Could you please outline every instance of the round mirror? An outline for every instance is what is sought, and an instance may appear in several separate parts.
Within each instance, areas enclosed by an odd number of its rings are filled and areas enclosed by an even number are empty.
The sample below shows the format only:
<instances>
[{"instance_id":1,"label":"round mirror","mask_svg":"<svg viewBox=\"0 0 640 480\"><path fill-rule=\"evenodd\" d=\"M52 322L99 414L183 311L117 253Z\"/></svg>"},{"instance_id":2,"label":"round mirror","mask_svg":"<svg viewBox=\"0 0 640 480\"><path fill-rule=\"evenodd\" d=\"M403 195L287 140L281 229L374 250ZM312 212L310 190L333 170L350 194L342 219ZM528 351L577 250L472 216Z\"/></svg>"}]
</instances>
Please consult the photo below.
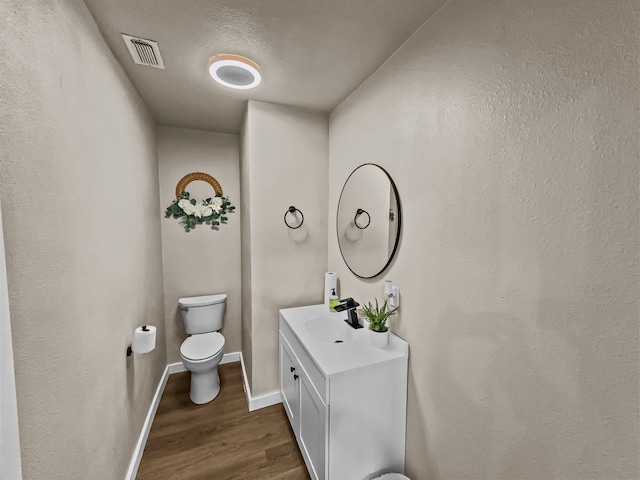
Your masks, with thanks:
<instances>
[{"instance_id":1,"label":"round mirror","mask_svg":"<svg viewBox=\"0 0 640 480\"><path fill-rule=\"evenodd\" d=\"M336 223L338 243L343 259L350 270L360 278L372 278L382 273L390 263L394 256L399 242L401 229L401 212L400 201L396 186L387 172L380 166L373 164L363 164L355 169L347 179L342 190L338 206Z\"/></svg>"}]
</instances>

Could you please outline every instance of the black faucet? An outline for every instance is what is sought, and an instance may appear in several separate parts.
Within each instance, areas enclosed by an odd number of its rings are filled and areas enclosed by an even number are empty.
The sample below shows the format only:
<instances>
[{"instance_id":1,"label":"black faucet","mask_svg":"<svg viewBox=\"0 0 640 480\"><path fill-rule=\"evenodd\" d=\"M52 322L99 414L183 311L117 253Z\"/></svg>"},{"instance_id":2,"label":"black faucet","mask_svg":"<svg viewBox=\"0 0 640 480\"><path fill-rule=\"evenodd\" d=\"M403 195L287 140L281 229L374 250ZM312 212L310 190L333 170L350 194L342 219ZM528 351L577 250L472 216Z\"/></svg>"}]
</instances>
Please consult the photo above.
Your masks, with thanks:
<instances>
[{"instance_id":1,"label":"black faucet","mask_svg":"<svg viewBox=\"0 0 640 480\"><path fill-rule=\"evenodd\" d=\"M363 328L363 326L358 323L358 318L357 314L356 309L360 304L350 297L345 299L339 300L339 304L334 307L336 311L340 312L343 311L347 311L348 317L345 322L355 329Z\"/></svg>"}]
</instances>

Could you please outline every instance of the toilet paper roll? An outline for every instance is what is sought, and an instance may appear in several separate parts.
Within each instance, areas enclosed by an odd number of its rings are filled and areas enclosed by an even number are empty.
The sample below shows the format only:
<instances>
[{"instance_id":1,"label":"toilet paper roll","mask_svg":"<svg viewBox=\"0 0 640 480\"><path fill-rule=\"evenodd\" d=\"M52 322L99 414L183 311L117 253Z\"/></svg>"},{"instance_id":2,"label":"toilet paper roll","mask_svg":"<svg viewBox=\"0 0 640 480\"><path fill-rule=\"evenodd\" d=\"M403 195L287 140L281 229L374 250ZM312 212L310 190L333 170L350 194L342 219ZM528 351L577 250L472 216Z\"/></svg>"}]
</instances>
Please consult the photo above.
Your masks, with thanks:
<instances>
[{"instance_id":1,"label":"toilet paper roll","mask_svg":"<svg viewBox=\"0 0 640 480\"><path fill-rule=\"evenodd\" d=\"M137 328L136 328L131 348L134 353L146 353L150 352L155 348L156 340L156 326L142 326Z\"/></svg>"},{"instance_id":2,"label":"toilet paper roll","mask_svg":"<svg viewBox=\"0 0 640 480\"><path fill-rule=\"evenodd\" d=\"M329 305L329 297L331 294L332 289L336 289L336 293L338 296L337 285L337 276L336 272L326 272L325 275L324 298L325 305Z\"/></svg>"}]
</instances>

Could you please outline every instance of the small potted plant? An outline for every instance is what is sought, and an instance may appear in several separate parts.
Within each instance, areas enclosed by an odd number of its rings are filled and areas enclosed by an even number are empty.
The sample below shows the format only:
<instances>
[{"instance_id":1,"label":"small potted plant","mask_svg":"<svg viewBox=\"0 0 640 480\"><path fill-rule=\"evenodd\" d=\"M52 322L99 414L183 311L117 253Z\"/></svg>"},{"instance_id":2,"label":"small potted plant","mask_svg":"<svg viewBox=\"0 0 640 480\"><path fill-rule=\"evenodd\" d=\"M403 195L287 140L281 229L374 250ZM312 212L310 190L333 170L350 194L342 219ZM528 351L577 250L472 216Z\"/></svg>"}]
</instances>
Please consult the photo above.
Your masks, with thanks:
<instances>
[{"instance_id":1,"label":"small potted plant","mask_svg":"<svg viewBox=\"0 0 640 480\"><path fill-rule=\"evenodd\" d=\"M370 337L372 345L378 348L384 348L388 345L389 329L387 325L387 321L392 315L396 314L397 308L389 308L386 299L380 307L376 298L375 300L375 306L369 302L362 306L361 313L369 322Z\"/></svg>"}]
</instances>

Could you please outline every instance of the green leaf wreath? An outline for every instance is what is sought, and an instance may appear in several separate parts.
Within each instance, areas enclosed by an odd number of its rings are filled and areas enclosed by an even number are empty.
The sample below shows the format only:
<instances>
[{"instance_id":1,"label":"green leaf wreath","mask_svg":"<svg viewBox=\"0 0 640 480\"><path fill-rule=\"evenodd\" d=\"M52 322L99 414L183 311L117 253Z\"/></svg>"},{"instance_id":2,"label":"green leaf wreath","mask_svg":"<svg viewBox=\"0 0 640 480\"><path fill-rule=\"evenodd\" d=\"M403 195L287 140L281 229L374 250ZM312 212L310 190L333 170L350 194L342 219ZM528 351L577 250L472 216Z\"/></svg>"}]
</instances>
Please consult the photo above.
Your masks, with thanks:
<instances>
[{"instance_id":1,"label":"green leaf wreath","mask_svg":"<svg viewBox=\"0 0 640 480\"><path fill-rule=\"evenodd\" d=\"M190 194L186 191L181 194L181 198L174 200L171 205L167 208L165 213L166 219L171 217L182 219L186 231L193 229L198 225L203 223L210 224L212 229L216 230L221 223L225 224L228 218L226 214L235 210L235 206L233 206L227 197L221 196L216 196L212 198L208 198L200 203L195 199L190 198Z\"/></svg>"}]
</instances>

